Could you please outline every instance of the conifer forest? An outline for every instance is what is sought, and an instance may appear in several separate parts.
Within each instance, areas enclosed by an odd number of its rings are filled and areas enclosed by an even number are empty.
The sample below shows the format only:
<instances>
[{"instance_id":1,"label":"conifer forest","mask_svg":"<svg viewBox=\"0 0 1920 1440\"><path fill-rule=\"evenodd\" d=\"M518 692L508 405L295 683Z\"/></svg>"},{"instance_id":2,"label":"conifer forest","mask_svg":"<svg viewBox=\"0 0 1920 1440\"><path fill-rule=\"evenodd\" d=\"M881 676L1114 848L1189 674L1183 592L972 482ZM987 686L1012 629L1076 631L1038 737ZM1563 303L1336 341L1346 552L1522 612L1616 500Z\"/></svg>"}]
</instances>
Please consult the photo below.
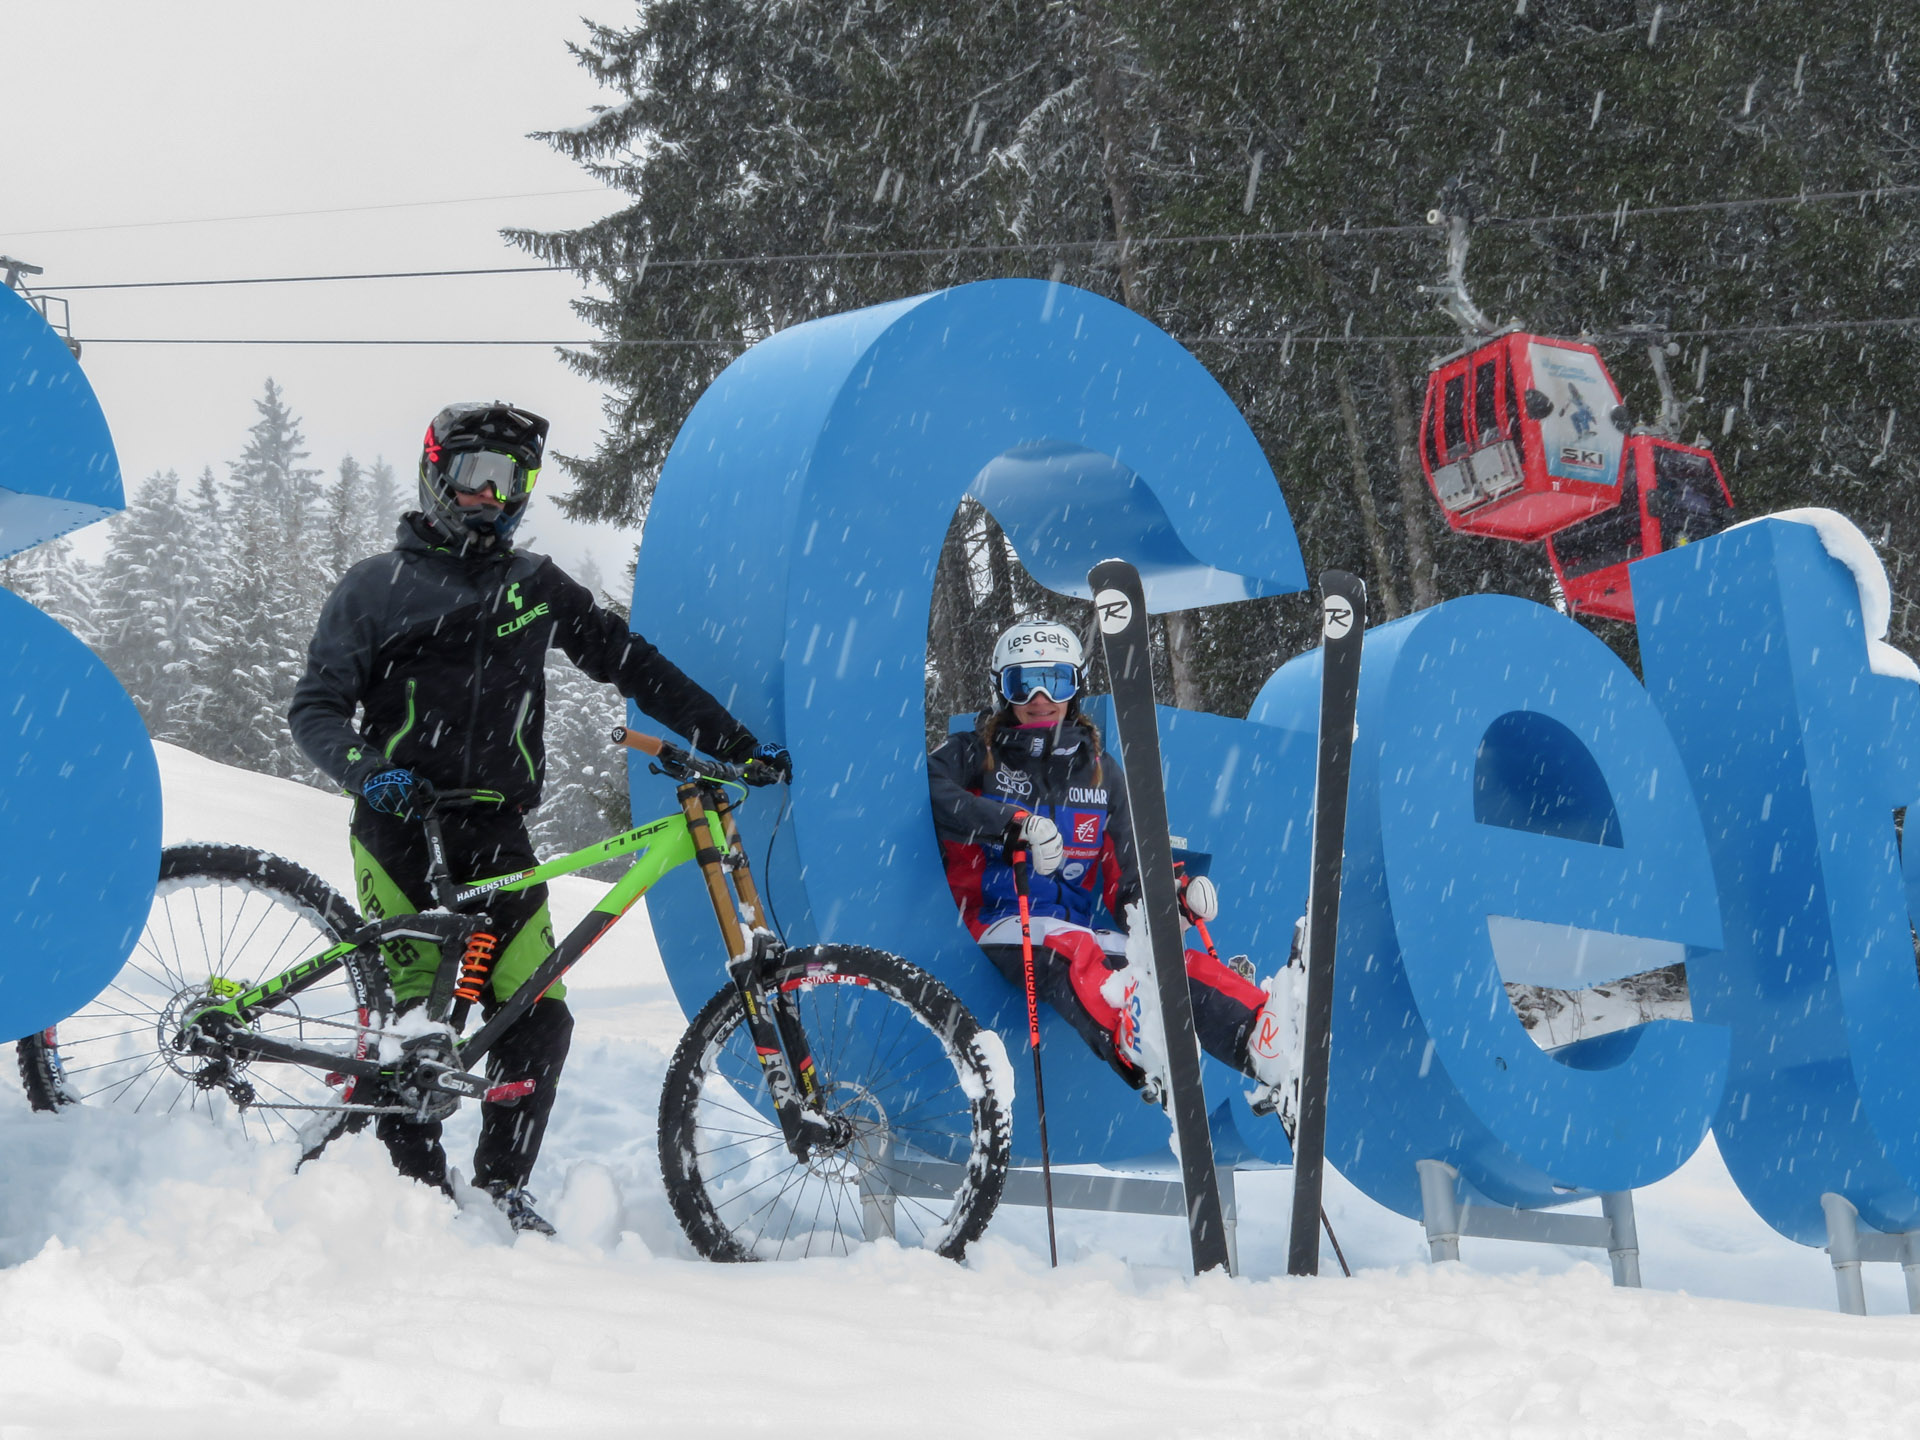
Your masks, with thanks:
<instances>
[{"instance_id":1,"label":"conifer forest","mask_svg":"<svg viewBox=\"0 0 1920 1440\"><path fill-rule=\"evenodd\" d=\"M1414 446L1427 366L1463 341L1430 292L1447 265L1441 215L1467 221L1466 284L1490 318L1599 345L1637 422L1660 408L1647 345L1664 344L1688 440L1713 445L1741 516L1822 504L1852 515L1880 551L1894 587L1893 644L1920 644L1907 569L1920 549L1913 385L1920 133L1913 130L1920 10L1879 2L1810 7L1785 0L1443 0L1426 6L1277 4L1269 0L655 0L624 26L592 26L573 48L605 102L536 136L624 194L626 203L582 229L507 231L507 243L578 274L580 318L611 343L562 355L605 392L608 423L599 436L555 437L574 487L561 503L575 519L640 529L665 453L695 399L732 358L766 335L808 319L978 279L1022 275L1087 287L1146 316L1184 343L1223 385L1264 444L1314 572L1338 564L1367 578L1376 620L1483 590L1550 598L1543 549L1450 532L1426 487ZM6 581L84 636L134 694L156 737L274 775L303 775L282 717L320 598L347 564L388 544L395 513L411 506L413 460L308 470L290 403L268 382L256 425L225 476L156 474L136 484L100 566L48 546L7 565ZM957 511L939 570L928 652L928 727L981 703L989 637L1019 613L1083 614L1032 583L987 513L969 502ZM1161 617L1161 693L1183 706L1239 715L1277 663L1312 642L1312 599L1294 596ZM601 769L598 717L571 743L564 717L618 712L606 697L554 705L548 834L592 834L618 787ZM1631 626L1588 620L1631 663ZM586 685L559 659L555 684Z\"/></svg>"}]
</instances>

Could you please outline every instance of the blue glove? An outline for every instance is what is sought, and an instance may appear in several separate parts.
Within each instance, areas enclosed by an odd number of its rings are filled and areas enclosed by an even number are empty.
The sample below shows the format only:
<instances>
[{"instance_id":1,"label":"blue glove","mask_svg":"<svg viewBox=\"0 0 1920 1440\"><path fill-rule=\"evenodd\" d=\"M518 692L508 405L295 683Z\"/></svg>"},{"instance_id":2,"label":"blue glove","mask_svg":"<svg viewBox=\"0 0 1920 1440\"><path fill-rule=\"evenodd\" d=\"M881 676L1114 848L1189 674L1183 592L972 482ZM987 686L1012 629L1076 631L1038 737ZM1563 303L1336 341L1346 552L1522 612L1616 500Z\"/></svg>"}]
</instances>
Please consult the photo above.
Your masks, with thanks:
<instances>
[{"instance_id":1,"label":"blue glove","mask_svg":"<svg viewBox=\"0 0 1920 1440\"><path fill-rule=\"evenodd\" d=\"M413 772L404 768L394 768L374 774L363 783L362 792L368 804L376 811L397 815L405 812L420 782Z\"/></svg>"},{"instance_id":2,"label":"blue glove","mask_svg":"<svg viewBox=\"0 0 1920 1440\"><path fill-rule=\"evenodd\" d=\"M743 780L750 786L767 786L790 780L793 770L790 753L785 747L776 743L759 743L750 754L743 768Z\"/></svg>"}]
</instances>

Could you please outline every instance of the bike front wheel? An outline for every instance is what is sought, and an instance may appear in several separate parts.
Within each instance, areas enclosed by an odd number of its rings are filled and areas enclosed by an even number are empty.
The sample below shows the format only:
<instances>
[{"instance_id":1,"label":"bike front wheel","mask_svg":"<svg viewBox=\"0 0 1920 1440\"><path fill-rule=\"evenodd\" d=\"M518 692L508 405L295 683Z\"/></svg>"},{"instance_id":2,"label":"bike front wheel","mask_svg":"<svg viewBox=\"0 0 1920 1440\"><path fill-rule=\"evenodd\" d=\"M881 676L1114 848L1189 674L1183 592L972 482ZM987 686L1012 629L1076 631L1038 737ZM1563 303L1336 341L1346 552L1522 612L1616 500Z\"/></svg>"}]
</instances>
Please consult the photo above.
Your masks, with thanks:
<instances>
[{"instance_id":1,"label":"bike front wheel","mask_svg":"<svg viewBox=\"0 0 1920 1440\"><path fill-rule=\"evenodd\" d=\"M336 1121L352 1098L352 1079L265 1060L221 1065L175 1046L175 1038L188 1015L218 1000L225 985L250 986L340 942L360 921L352 906L328 884L291 861L250 848L219 845L182 845L164 849L156 895L146 924L123 969L100 996L58 1026L18 1042L18 1064L28 1100L39 1111L85 1104L152 1114L197 1113L236 1126L247 1136L272 1141L295 1140ZM390 1005L383 966L355 951L319 981L256 1015L252 1029L263 1036L362 1057L373 1049Z\"/></svg>"},{"instance_id":2,"label":"bike front wheel","mask_svg":"<svg viewBox=\"0 0 1920 1440\"><path fill-rule=\"evenodd\" d=\"M1009 1123L993 1072L1005 1055L995 1037L985 1036L960 1000L935 978L897 957L862 947L822 946L789 952L769 980L807 1039L826 1115L838 1137L799 1159L788 1149L766 1085L738 988L730 985L705 1004L680 1042L663 1086L659 1130L660 1157L669 1201L696 1251L714 1261L774 1260L845 1254L864 1242L884 1238L956 1259L983 1232L1001 1196L1009 1160Z\"/></svg>"}]
</instances>

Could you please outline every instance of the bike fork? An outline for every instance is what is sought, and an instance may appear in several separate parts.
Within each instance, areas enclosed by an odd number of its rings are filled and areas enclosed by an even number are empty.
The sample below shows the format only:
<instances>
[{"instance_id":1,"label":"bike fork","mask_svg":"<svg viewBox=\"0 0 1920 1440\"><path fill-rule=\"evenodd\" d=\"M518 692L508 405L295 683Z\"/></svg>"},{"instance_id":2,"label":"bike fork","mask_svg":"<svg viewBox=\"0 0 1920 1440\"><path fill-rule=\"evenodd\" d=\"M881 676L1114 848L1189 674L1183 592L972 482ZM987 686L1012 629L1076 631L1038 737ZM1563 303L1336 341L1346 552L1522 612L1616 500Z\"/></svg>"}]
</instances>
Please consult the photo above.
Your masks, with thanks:
<instances>
[{"instance_id":1,"label":"bike fork","mask_svg":"<svg viewBox=\"0 0 1920 1440\"><path fill-rule=\"evenodd\" d=\"M728 802L717 788L694 780L676 790L730 960L726 967L744 1002L749 1033L789 1151L804 1163L816 1149L845 1143L842 1128L823 1114L821 1090L806 1039L793 1005L770 980L786 948L769 929Z\"/></svg>"},{"instance_id":2,"label":"bike fork","mask_svg":"<svg viewBox=\"0 0 1920 1440\"><path fill-rule=\"evenodd\" d=\"M768 936L759 936L751 954L728 968L745 1005L749 1033L789 1151L804 1162L817 1147L838 1142L836 1126L821 1113L821 1091L806 1038L791 1004L768 979L780 946Z\"/></svg>"}]
</instances>

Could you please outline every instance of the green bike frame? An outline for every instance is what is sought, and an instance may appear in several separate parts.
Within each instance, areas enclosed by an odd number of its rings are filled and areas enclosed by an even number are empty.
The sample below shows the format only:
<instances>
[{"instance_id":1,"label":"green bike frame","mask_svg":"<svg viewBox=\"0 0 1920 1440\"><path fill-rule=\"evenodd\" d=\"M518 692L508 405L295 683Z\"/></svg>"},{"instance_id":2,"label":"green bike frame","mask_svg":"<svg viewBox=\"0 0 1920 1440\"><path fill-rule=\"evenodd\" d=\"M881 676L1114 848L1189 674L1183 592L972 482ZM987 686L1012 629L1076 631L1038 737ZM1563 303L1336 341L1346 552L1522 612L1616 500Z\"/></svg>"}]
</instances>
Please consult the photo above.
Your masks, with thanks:
<instances>
[{"instance_id":1,"label":"green bike frame","mask_svg":"<svg viewBox=\"0 0 1920 1440\"><path fill-rule=\"evenodd\" d=\"M422 1088L470 1098L492 1097L489 1081L471 1070L507 1030L668 871L691 860L701 868L726 950L726 970L742 998L764 1078L788 1148L804 1161L816 1146L844 1146L847 1121L823 1114L819 1080L794 1003L771 979L788 952L768 923L724 787L740 777L729 765L702 769L686 751L621 728L612 739L658 759L657 770L680 781L675 793L682 811L529 869L456 885L449 876L437 807L423 813L435 910L366 922L340 943L248 988L237 987L191 1017L175 1043L211 1058L205 1081L250 1096L252 1091L231 1071L234 1057L269 1059L369 1079L395 1081L423 1108ZM363 1053L350 1056L260 1036L247 1029L253 1015L296 994L334 969L352 952L400 939L423 940L440 948L440 960L426 1006L428 1020L447 1025L443 1050L388 1065ZM485 931L485 914L468 910L494 894L519 891L610 859L630 859L628 871L470 1039L458 1041L469 999L478 997L497 940ZM498 799L489 792L456 792L440 796L441 805Z\"/></svg>"},{"instance_id":2,"label":"green bike frame","mask_svg":"<svg viewBox=\"0 0 1920 1440\"><path fill-rule=\"evenodd\" d=\"M630 858L630 868L586 917L563 940L495 1016L458 1049L462 1066L471 1066L486 1054L501 1032L562 975L668 871L696 857L696 846L687 814L670 815L529 869L466 884L455 889L455 904L469 904L492 893L522 890L611 859ZM329 974L354 950L404 938L444 944L452 937L444 916L401 915L364 924L345 940L247 988L234 986L216 1003L197 1012L185 1028L218 1028L223 1041L254 1056L375 1079L384 1071L377 1062L247 1034L244 1028L255 1014L287 1000ZM704 805L704 796L699 816L710 835L722 827L720 815ZM443 953L443 968L459 959Z\"/></svg>"}]
</instances>

